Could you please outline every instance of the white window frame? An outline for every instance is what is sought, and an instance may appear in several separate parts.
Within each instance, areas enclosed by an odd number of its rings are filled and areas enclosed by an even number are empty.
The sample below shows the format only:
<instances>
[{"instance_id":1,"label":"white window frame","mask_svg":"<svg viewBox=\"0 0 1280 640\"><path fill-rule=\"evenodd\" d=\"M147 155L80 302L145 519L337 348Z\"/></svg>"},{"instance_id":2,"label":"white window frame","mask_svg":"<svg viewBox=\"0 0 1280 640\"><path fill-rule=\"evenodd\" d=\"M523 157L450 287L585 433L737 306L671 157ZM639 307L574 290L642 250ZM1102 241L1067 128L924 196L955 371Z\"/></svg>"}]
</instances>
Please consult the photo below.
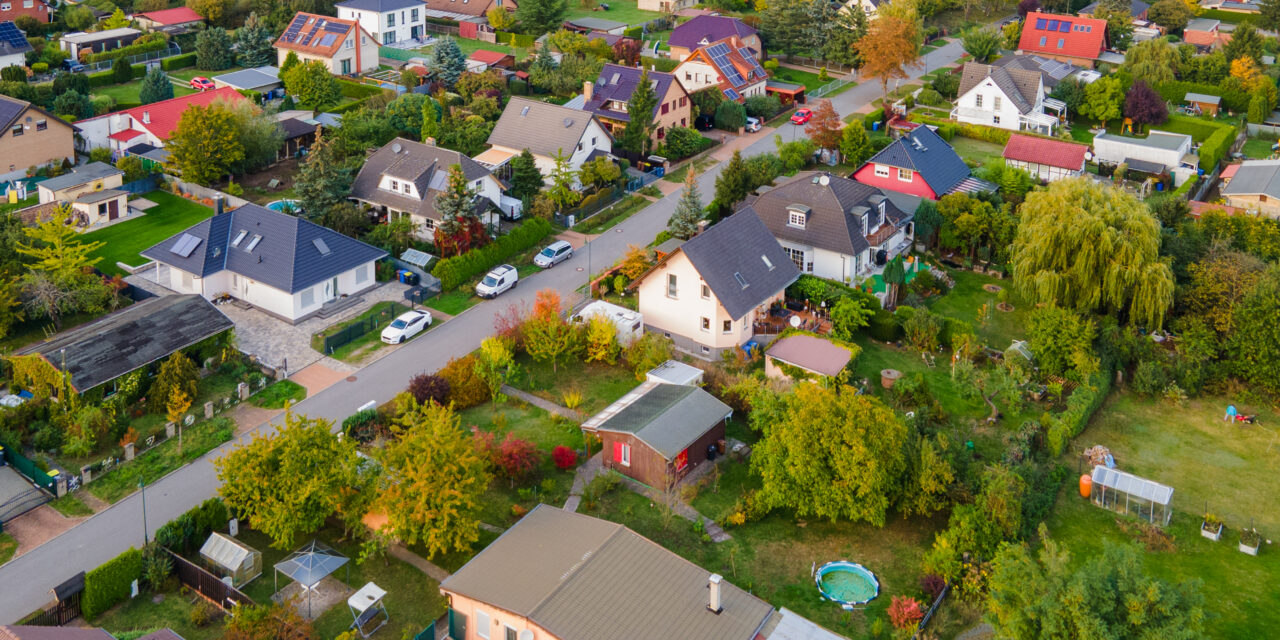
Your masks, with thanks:
<instances>
[{"instance_id":1,"label":"white window frame","mask_svg":"<svg viewBox=\"0 0 1280 640\"><path fill-rule=\"evenodd\" d=\"M393 192L399 190L399 182L394 179L389 180L390 188Z\"/></svg>"},{"instance_id":2,"label":"white window frame","mask_svg":"<svg viewBox=\"0 0 1280 640\"><path fill-rule=\"evenodd\" d=\"M875 164L874 169L874 173L876 177L888 178L890 174L889 167L886 165Z\"/></svg>"},{"instance_id":3,"label":"white window frame","mask_svg":"<svg viewBox=\"0 0 1280 640\"><path fill-rule=\"evenodd\" d=\"M667 283L667 289L666 293L667 297L675 299L678 298L678 279L676 274L668 274Z\"/></svg>"},{"instance_id":4,"label":"white window frame","mask_svg":"<svg viewBox=\"0 0 1280 640\"><path fill-rule=\"evenodd\" d=\"M1001 96L997 95L993 97L993 109L996 111L1002 111L1002 100Z\"/></svg>"},{"instance_id":5,"label":"white window frame","mask_svg":"<svg viewBox=\"0 0 1280 640\"><path fill-rule=\"evenodd\" d=\"M897 179L904 182L912 182L914 175L914 171L904 168L898 168Z\"/></svg>"},{"instance_id":6,"label":"white window frame","mask_svg":"<svg viewBox=\"0 0 1280 640\"><path fill-rule=\"evenodd\" d=\"M476 631L477 637L483 640L489 640L491 636L492 621L488 613L483 611L478 610L475 612L476 622Z\"/></svg>"},{"instance_id":7,"label":"white window frame","mask_svg":"<svg viewBox=\"0 0 1280 640\"><path fill-rule=\"evenodd\" d=\"M705 333L709 333L711 324L709 317L700 317L700 330Z\"/></svg>"},{"instance_id":8,"label":"white window frame","mask_svg":"<svg viewBox=\"0 0 1280 640\"><path fill-rule=\"evenodd\" d=\"M806 217L803 212L794 210L788 210L788 226L804 229L806 225Z\"/></svg>"},{"instance_id":9,"label":"white window frame","mask_svg":"<svg viewBox=\"0 0 1280 640\"><path fill-rule=\"evenodd\" d=\"M983 108L983 94L979 93L975 95L975 107L981 109L979 108Z\"/></svg>"},{"instance_id":10,"label":"white window frame","mask_svg":"<svg viewBox=\"0 0 1280 640\"><path fill-rule=\"evenodd\" d=\"M622 441L620 444L621 457L620 464L627 467L631 467L631 445Z\"/></svg>"},{"instance_id":11,"label":"white window frame","mask_svg":"<svg viewBox=\"0 0 1280 640\"><path fill-rule=\"evenodd\" d=\"M711 298L711 292L709 286L705 283L701 283L701 298L708 300Z\"/></svg>"},{"instance_id":12,"label":"white window frame","mask_svg":"<svg viewBox=\"0 0 1280 640\"><path fill-rule=\"evenodd\" d=\"M732 328L733 322L732 320L723 320L722 323L722 334L728 335L733 332Z\"/></svg>"}]
</instances>

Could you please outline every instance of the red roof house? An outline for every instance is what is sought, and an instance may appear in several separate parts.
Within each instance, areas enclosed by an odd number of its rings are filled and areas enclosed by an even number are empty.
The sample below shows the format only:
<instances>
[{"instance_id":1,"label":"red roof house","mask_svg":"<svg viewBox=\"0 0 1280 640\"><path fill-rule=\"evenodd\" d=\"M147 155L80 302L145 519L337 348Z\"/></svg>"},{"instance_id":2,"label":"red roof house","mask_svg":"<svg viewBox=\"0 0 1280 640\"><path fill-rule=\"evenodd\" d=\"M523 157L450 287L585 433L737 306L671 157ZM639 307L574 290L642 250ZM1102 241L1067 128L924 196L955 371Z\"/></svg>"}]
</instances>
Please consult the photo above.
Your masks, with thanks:
<instances>
[{"instance_id":1,"label":"red roof house","mask_svg":"<svg viewBox=\"0 0 1280 640\"><path fill-rule=\"evenodd\" d=\"M0 22L12 21L21 16L29 16L41 23L52 23L54 10L45 0L11 0L7 2L0 3Z\"/></svg>"},{"instance_id":2,"label":"red roof house","mask_svg":"<svg viewBox=\"0 0 1280 640\"><path fill-rule=\"evenodd\" d=\"M203 23L204 19L192 9L184 6L175 8L134 14L133 18L140 27L150 30L156 30L166 27L185 26Z\"/></svg>"},{"instance_id":3,"label":"red roof house","mask_svg":"<svg viewBox=\"0 0 1280 640\"><path fill-rule=\"evenodd\" d=\"M480 49L470 55L468 59L482 63L487 67L509 68L514 66L514 57L512 54L495 51Z\"/></svg>"},{"instance_id":4,"label":"red roof house","mask_svg":"<svg viewBox=\"0 0 1280 640\"><path fill-rule=\"evenodd\" d=\"M1002 154L1008 166L1025 170L1035 176L1047 181L1083 175L1086 156L1088 149L1087 145L1040 137L1015 134L1010 137Z\"/></svg>"},{"instance_id":5,"label":"red roof house","mask_svg":"<svg viewBox=\"0 0 1280 640\"><path fill-rule=\"evenodd\" d=\"M357 21L303 12L298 12L273 46L277 49L277 66L282 65L289 53L293 51L302 62L321 61L334 75L350 75L366 73L378 69L378 43Z\"/></svg>"},{"instance_id":6,"label":"red roof house","mask_svg":"<svg viewBox=\"0 0 1280 640\"><path fill-rule=\"evenodd\" d=\"M1018 50L1018 54L1034 54L1090 68L1103 52L1106 42L1106 21L1101 19L1033 12L1026 14Z\"/></svg>"},{"instance_id":7,"label":"red roof house","mask_svg":"<svg viewBox=\"0 0 1280 640\"><path fill-rule=\"evenodd\" d=\"M1231 33L1220 31L1220 21L1212 19L1200 18L1189 21L1184 30L1183 37L1185 42L1196 46L1201 50L1216 50L1225 46L1231 40Z\"/></svg>"},{"instance_id":8,"label":"red roof house","mask_svg":"<svg viewBox=\"0 0 1280 640\"><path fill-rule=\"evenodd\" d=\"M237 91L229 87L193 94L111 113L80 121L76 123L88 148L108 147L114 152L122 152L132 146L145 143L155 147L163 147L176 127L183 113L192 106L206 106L218 100L235 103L246 99Z\"/></svg>"}]
</instances>

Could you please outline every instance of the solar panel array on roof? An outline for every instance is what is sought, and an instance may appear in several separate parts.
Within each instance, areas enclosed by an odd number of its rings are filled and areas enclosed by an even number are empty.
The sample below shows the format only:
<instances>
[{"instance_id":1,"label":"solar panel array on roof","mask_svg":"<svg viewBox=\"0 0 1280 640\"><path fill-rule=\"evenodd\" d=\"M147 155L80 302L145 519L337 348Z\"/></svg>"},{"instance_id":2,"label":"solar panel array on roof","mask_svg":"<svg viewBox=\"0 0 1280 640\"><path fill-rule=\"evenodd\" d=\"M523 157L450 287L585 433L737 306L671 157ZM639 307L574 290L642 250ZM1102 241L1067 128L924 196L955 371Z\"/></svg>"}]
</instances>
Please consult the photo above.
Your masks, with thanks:
<instances>
[{"instance_id":1,"label":"solar panel array on roof","mask_svg":"<svg viewBox=\"0 0 1280 640\"><path fill-rule=\"evenodd\" d=\"M170 252L185 258L190 256L195 249L201 242L201 238L185 232L174 244L170 249Z\"/></svg>"},{"instance_id":2,"label":"solar panel array on roof","mask_svg":"<svg viewBox=\"0 0 1280 640\"><path fill-rule=\"evenodd\" d=\"M28 45L26 38L13 22L2 22L0 25L0 41L4 42L18 49L25 49Z\"/></svg>"},{"instance_id":3,"label":"solar panel array on roof","mask_svg":"<svg viewBox=\"0 0 1280 640\"><path fill-rule=\"evenodd\" d=\"M295 42L298 36L307 19L305 15L297 15L291 23L283 35L283 39L287 42Z\"/></svg>"},{"instance_id":4,"label":"solar panel array on roof","mask_svg":"<svg viewBox=\"0 0 1280 640\"><path fill-rule=\"evenodd\" d=\"M740 95L736 90L732 89L726 89L722 91L727 97L735 101L739 99Z\"/></svg>"},{"instance_id":5,"label":"solar panel array on roof","mask_svg":"<svg viewBox=\"0 0 1280 640\"><path fill-rule=\"evenodd\" d=\"M1062 21L1059 25L1059 32L1070 32L1071 23L1067 21Z\"/></svg>"},{"instance_id":6,"label":"solar panel array on roof","mask_svg":"<svg viewBox=\"0 0 1280 640\"><path fill-rule=\"evenodd\" d=\"M331 47L336 40L338 36L332 33L325 33L318 44L318 46L323 47Z\"/></svg>"},{"instance_id":7,"label":"solar panel array on roof","mask_svg":"<svg viewBox=\"0 0 1280 640\"><path fill-rule=\"evenodd\" d=\"M712 59L714 63L734 86L740 86L746 83L729 58L730 52L729 47L723 43L717 43L706 48L707 53Z\"/></svg>"},{"instance_id":8,"label":"solar panel array on roof","mask_svg":"<svg viewBox=\"0 0 1280 640\"><path fill-rule=\"evenodd\" d=\"M1034 27L1038 30L1045 30L1046 28L1047 20L1039 17L1036 21L1036 26Z\"/></svg>"},{"instance_id":9,"label":"solar panel array on roof","mask_svg":"<svg viewBox=\"0 0 1280 640\"><path fill-rule=\"evenodd\" d=\"M346 33L348 29L348 25L331 21L324 24L324 30L334 33Z\"/></svg>"}]
</instances>

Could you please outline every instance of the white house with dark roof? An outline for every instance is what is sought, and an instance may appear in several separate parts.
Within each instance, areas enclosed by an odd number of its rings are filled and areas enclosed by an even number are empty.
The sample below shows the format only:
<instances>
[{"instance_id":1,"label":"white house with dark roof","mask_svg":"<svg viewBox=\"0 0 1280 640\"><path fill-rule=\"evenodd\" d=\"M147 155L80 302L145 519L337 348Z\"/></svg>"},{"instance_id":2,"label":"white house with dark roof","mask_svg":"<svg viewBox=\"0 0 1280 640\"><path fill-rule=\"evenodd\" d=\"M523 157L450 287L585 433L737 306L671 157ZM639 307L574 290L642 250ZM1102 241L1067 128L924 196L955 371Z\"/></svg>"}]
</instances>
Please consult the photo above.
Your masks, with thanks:
<instances>
[{"instance_id":1,"label":"white house with dark roof","mask_svg":"<svg viewBox=\"0 0 1280 640\"><path fill-rule=\"evenodd\" d=\"M800 276L799 270L754 211L741 211L701 232L661 258L657 264L629 285L638 291L638 305L647 330L661 333L672 340L676 348L705 359L718 359L723 351L736 348L754 338L755 321L764 319L771 304L782 299L784 290Z\"/></svg>"},{"instance_id":2,"label":"white house with dark roof","mask_svg":"<svg viewBox=\"0 0 1280 640\"><path fill-rule=\"evenodd\" d=\"M875 268L909 249L914 237L914 214L920 202L920 197L879 188L824 172L800 174L775 188L746 201L739 210L754 212L769 230L793 263L803 272L845 283L873 274Z\"/></svg>"},{"instance_id":3,"label":"white house with dark roof","mask_svg":"<svg viewBox=\"0 0 1280 640\"><path fill-rule=\"evenodd\" d=\"M408 42L422 41L424 37L425 7L422 0L346 0L335 5L337 17L358 22L362 28L374 37L377 42L383 45Z\"/></svg>"},{"instance_id":4,"label":"white house with dark roof","mask_svg":"<svg viewBox=\"0 0 1280 640\"><path fill-rule=\"evenodd\" d=\"M251 204L217 214L141 252L142 256L154 261L154 281L178 293L197 293L208 299L229 295L290 323L301 321L319 312L324 304L346 296L358 294L375 286L375 262L388 254L384 251L304 219Z\"/></svg>"},{"instance_id":5,"label":"white house with dark roof","mask_svg":"<svg viewBox=\"0 0 1280 640\"><path fill-rule=\"evenodd\" d=\"M1048 97L1041 73L1012 67L1001 67L971 62L964 65L955 108L951 111L951 117L963 123L991 126L1012 130L1026 130L1046 134L1051 133L1058 123L1058 116L1045 113L1046 107L1059 113L1065 112L1065 103Z\"/></svg>"},{"instance_id":6,"label":"white house with dark roof","mask_svg":"<svg viewBox=\"0 0 1280 640\"><path fill-rule=\"evenodd\" d=\"M491 148L474 157L475 161L492 170L506 163L526 149L530 151L539 170L550 185L550 178L555 168L554 156L561 154L569 156L569 166L574 173L579 171L583 163L598 157L611 157L613 138L594 115L577 109L525 98L513 97L508 103L487 140Z\"/></svg>"},{"instance_id":7,"label":"white house with dark roof","mask_svg":"<svg viewBox=\"0 0 1280 640\"><path fill-rule=\"evenodd\" d=\"M1274 218L1280 218L1280 160L1248 160L1239 164L1230 180L1221 192L1228 206L1243 208Z\"/></svg>"},{"instance_id":8,"label":"white house with dark roof","mask_svg":"<svg viewBox=\"0 0 1280 640\"><path fill-rule=\"evenodd\" d=\"M482 215L505 204L503 211L509 215L519 215L520 202L503 197L503 185L488 168L458 152L397 137L368 157L352 185L350 199L374 208L392 219L407 216L413 221L418 237L428 240L434 238L435 228L443 219L435 207L436 197L447 188L450 166L459 165L468 182L468 186L476 195L476 212Z\"/></svg>"}]
</instances>

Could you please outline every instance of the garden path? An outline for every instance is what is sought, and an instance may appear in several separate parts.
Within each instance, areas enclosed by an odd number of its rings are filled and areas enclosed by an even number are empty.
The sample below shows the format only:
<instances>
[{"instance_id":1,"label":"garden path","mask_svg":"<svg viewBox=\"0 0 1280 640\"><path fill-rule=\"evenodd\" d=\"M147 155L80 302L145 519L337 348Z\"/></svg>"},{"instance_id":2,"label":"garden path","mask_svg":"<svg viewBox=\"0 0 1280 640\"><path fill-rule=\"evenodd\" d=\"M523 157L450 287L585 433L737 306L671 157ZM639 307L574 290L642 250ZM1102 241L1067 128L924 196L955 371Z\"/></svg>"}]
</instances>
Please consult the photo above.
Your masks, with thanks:
<instances>
[{"instance_id":1,"label":"garden path","mask_svg":"<svg viewBox=\"0 0 1280 640\"><path fill-rule=\"evenodd\" d=\"M602 453L597 453L575 471L575 477L570 490L570 494L563 508L567 511L574 512L578 510L583 492L588 484L603 470Z\"/></svg>"},{"instance_id":2,"label":"garden path","mask_svg":"<svg viewBox=\"0 0 1280 640\"><path fill-rule=\"evenodd\" d=\"M510 397L517 398L529 404L536 406L553 414L560 415L580 423L587 417L577 410L567 408L539 397L531 393L520 390L508 385L504 384L500 391Z\"/></svg>"},{"instance_id":3,"label":"garden path","mask_svg":"<svg viewBox=\"0 0 1280 640\"><path fill-rule=\"evenodd\" d=\"M392 556L415 567L437 582L442 582L451 575L448 571L430 562L398 543L390 546L388 550Z\"/></svg>"}]
</instances>

